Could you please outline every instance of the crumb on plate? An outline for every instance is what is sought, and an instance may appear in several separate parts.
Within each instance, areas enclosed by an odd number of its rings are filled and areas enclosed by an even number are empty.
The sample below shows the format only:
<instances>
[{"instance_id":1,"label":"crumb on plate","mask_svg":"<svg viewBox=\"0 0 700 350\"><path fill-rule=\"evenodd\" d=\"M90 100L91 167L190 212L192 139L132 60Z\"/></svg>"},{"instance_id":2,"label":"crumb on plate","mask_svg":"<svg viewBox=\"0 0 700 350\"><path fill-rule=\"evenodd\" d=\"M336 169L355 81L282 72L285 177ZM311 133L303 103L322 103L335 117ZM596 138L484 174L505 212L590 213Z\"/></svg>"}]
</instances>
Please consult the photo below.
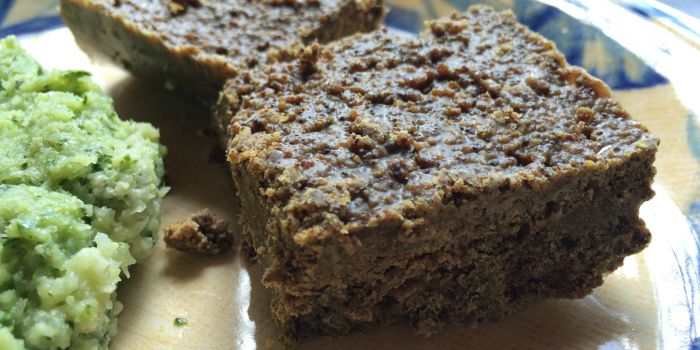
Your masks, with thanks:
<instances>
[{"instance_id":1,"label":"crumb on plate","mask_svg":"<svg viewBox=\"0 0 700 350\"><path fill-rule=\"evenodd\" d=\"M170 224L164 228L164 240L167 246L178 250L208 255L215 255L223 253L229 250L233 245L234 241L234 237L228 221L222 219L206 209L192 215L182 222Z\"/></svg>"}]
</instances>

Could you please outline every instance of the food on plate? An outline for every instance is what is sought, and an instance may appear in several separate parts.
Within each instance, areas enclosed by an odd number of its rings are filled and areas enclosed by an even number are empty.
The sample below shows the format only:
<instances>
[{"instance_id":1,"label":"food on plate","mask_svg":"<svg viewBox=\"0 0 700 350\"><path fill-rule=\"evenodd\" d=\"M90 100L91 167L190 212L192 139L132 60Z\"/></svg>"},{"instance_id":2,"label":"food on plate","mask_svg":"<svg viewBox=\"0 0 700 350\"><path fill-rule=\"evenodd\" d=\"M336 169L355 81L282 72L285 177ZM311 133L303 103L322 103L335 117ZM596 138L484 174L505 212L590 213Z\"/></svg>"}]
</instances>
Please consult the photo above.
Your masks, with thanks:
<instances>
[{"instance_id":1,"label":"food on plate","mask_svg":"<svg viewBox=\"0 0 700 350\"><path fill-rule=\"evenodd\" d=\"M162 184L164 147L159 144L159 131L149 124L120 120L112 107L112 101L91 80L87 72L47 70L41 67L19 45L14 36L0 40L0 342L2 349L58 349L105 349L117 329L115 318L122 308L115 295L117 283L128 275L128 267L146 257L152 248L159 227L161 200L167 190Z\"/></svg>"},{"instance_id":2,"label":"food on plate","mask_svg":"<svg viewBox=\"0 0 700 350\"><path fill-rule=\"evenodd\" d=\"M181 251L192 252L207 255L216 255L229 251L235 242L235 238L228 222L215 215L206 209L193 215L182 222L171 224L165 227L163 239L167 246Z\"/></svg>"},{"instance_id":3,"label":"food on plate","mask_svg":"<svg viewBox=\"0 0 700 350\"><path fill-rule=\"evenodd\" d=\"M273 291L272 313L287 340L322 334L342 334L381 324L408 323L424 334L433 334L446 322L474 323L487 319L497 319L535 301L548 298L581 298L603 283L603 276L621 266L625 257L643 250L651 236L637 213L641 203L650 198L658 140L636 122L611 97L610 88L580 68L569 65L553 43L522 26L510 12L498 12L486 7L472 7L466 12L432 22L418 39L399 36L383 30L357 35L323 46L311 45L295 60L241 73L227 83L217 106L217 119L230 133L227 155L242 204L243 241L265 270L262 283Z\"/></svg>"},{"instance_id":4,"label":"food on plate","mask_svg":"<svg viewBox=\"0 0 700 350\"><path fill-rule=\"evenodd\" d=\"M127 0L113 1L87 0L61 0L62 17L74 34L79 44L90 52L100 52L138 75L201 100L206 103L213 103L226 79L263 62L286 60L295 55L298 48L314 40L325 42L360 31L373 30L383 19L382 0L330 0L252 1L242 0L208 1Z\"/></svg>"}]
</instances>

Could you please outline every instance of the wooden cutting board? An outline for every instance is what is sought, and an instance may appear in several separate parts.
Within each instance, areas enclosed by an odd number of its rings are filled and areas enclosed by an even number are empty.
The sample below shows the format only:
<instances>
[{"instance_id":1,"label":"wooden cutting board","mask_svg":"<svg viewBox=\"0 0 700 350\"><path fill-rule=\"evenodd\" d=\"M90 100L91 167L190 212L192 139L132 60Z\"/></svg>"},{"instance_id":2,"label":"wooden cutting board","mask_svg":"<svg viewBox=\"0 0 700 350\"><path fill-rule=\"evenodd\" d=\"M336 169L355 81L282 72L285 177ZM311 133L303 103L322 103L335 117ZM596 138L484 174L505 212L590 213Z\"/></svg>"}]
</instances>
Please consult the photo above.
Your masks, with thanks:
<instances>
[{"instance_id":1,"label":"wooden cutting board","mask_svg":"<svg viewBox=\"0 0 700 350\"><path fill-rule=\"evenodd\" d=\"M125 307L119 318L119 334L113 341L111 349L279 349L284 347L279 343L269 309L269 293L260 285L261 272L258 268L244 266L236 252L216 257L193 256L168 249L159 241L152 256L131 270L132 277L123 283L118 294ZM606 283L582 300L541 302L500 322L488 322L475 329L457 325L449 326L443 334L429 339L413 335L408 328L392 327L337 339L321 338L303 341L298 349L501 349L593 349L654 349L659 341L659 313L656 304L658 261L668 254L662 240L655 239L651 247L641 254L627 258L623 267L606 278ZM212 134L206 131L209 125L208 113L157 87L135 79L111 65L91 63L79 50L66 28L23 39L24 46L46 66L61 68L79 68L93 72L96 79L114 99L120 117L151 122L161 130L162 142L169 148L166 159L167 183L173 188L164 201L163 224L179 221L204 207L232 221L236 233L240 229L237 223L238 206L231 180L223 164L210 158L216 144ZM647 108L640 102L651 99L669 109L681 109L668 85L643 91L619 92L618 97L633 114L663 132L673 132L659 117L660 109ZM644 207L643 214L655 235L664 235L675 222L682 230L684 219L667 195L662 193ZM177 317L187 321L179 327L173 323ZM672 167L674 163L665 164L662 156L661 166Z\"/></svg>"}]
</instances>

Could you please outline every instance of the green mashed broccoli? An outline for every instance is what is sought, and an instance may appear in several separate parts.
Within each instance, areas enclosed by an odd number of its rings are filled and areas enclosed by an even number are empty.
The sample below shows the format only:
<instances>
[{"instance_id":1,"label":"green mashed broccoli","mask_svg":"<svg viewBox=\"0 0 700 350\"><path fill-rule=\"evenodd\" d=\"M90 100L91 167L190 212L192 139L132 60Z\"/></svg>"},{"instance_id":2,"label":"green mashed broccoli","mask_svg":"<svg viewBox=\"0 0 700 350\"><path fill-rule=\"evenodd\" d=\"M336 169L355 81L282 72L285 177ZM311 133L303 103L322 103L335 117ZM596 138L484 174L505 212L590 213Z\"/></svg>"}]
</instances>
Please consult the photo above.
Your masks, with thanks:
<instances>
[{"instance_id":1,"label":"green mashed broccoli","mask_svg":"<svg viewBox=\"0 0 700 350\"><path fill-rule=\"evenodd\" d=\"M161 200L167 190L162 184L164 147L159 144L159 131L148 124L120 120L112 107L112 100L102 93L85 72L44 70L22 49L14 37L0 40L0 349L106 349L116 330L116 316L122 307L115 298L116 286L123 276L128 276L128 267L147 256L152 248L159 225Z\"/></svg>"}]
</instances>

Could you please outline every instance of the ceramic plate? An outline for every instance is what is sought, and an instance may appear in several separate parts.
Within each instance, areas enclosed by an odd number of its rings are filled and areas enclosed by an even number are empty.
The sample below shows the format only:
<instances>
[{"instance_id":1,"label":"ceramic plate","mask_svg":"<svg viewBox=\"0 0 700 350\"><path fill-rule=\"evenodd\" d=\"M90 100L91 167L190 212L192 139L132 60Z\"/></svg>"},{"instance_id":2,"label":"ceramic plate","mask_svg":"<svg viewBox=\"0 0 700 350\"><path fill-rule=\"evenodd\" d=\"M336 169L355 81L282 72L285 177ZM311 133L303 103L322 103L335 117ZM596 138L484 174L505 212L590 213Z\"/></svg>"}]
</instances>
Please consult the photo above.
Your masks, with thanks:
<instances>
[{"instance_id":1,"label":"ceramic plate","mask_svg":"<svg viewBox=\"0 0 700 350\"><path fill-rule=\"evenodd\" d=\"M648 126L662 141L657 160L656 197L644 205L640 212L653 234L652 244L644 252L626 259L624 266L606 278L604 285L582 300L544 301L499 322L485 323L474 329L458 325L449 326L442 335L427 339L413 335L408 328L391 327L335 339L321 338L306 340L298 345L304 349L551 349L700 349L696 320L700 315L699 248L700 200L700 122L693 111L700 111L700 99L695 97L700 86L700 22L651 1L495 0L483 1L500 9L511 8L526 25L555 41L571 63L581 65L613 87L616 96L635 118ZM218 257L198 257L167 250L159 242L152 256L132 270L132 278L124 282L118 293L125 307L119 318L120 334L113 340L111 349L281 349L269 310L269 296L260 284L261 270L243 265L235 253ZM205 206L234 221L239 208L224 165L209 160L215 143L206 132L207 113L107 63L91 61L78 49L70 32L61 25L55 0L0 0L0 36L18 34L24 46L46 67L88 70L111 96L121 117L151 122L161 129L162 139L169 149L166 166L172 191L164 201L164 224L178 220ZM422 28L422 21L466 8L472 1L445 0L427 1L388 0L391 10L385 22L394 30L414 34ZM188 324L178 327L172 323L176 317L185 318Z\"/></svg>"}]
</instances>

